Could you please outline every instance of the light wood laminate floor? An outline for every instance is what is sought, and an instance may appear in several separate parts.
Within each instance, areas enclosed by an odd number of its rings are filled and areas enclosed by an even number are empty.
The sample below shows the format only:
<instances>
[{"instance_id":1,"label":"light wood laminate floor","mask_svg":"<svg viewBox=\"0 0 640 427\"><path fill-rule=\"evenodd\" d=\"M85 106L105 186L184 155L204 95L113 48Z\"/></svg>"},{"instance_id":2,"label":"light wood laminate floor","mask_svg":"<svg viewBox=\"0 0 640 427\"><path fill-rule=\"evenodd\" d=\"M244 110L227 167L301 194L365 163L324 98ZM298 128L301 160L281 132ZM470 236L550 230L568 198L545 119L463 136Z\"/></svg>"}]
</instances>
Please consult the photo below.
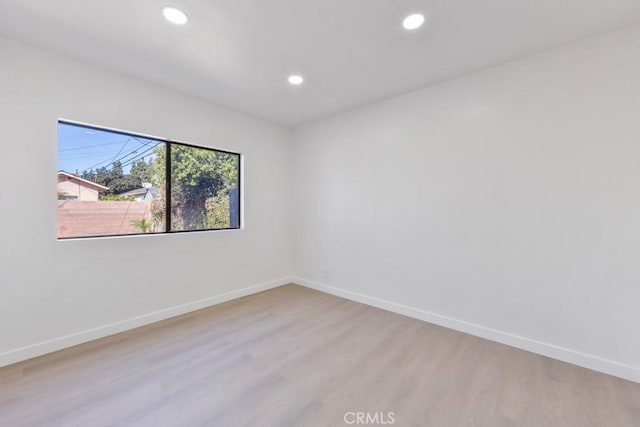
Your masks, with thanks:
<instances>
[{"instance_id":1,"label":"light wood laminate floor","mask_svg":"<svg viewBox=\"0 0 640 427\"><path fill-rule=\"evenodd\" d=\"M368 412L390 422L388 412L392 412L395 426L640 426L640 385L430 324L294 285L289 285L0 369L0 426L342 426L346 412Z\"/></svg>"}]
</instances>

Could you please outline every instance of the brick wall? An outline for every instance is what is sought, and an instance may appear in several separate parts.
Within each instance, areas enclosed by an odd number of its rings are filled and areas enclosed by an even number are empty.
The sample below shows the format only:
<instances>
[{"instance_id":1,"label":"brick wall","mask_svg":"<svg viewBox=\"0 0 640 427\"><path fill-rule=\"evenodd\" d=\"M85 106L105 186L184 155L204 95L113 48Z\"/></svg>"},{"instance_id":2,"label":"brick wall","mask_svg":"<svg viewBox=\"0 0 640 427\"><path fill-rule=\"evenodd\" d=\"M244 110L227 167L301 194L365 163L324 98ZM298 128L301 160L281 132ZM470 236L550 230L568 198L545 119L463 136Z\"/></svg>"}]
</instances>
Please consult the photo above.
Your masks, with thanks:
<instances>
[{"instance_id":1,"label":"brick wall","mask_svg":"<svg viewBox=\"0 0 640 427\"><path fill-rule=\"evenodd\" d=\"M131 223L144 218L151 219L151 203L143 202L113 201L58 201L58 238L140 233L140 229Z\"/></svg>"}]
</instances>

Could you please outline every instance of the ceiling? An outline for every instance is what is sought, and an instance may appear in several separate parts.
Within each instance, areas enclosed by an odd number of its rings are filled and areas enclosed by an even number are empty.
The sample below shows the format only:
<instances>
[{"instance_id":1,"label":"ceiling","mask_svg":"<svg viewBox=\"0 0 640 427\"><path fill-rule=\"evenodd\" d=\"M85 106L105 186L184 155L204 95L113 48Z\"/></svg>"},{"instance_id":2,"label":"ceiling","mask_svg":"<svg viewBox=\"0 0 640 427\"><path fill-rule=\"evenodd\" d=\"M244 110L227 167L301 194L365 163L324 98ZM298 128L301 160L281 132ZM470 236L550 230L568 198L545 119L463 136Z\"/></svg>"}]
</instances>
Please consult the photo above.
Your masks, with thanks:
<instances>
[{"instance_id":1,"label":"ceiling","mask_svg":"<svg viewBox=\"0 0 640 427\"><path fill-rule=\"evenodd\" d=\"M100 1L78 0L0 0L0 35L37 45L193 95L218 104L292 126L462 75L562 44L640 21L640 0L253 0L118 0ZM179 7L188 14L190 21L186 26L171 25L161 16L161 8L168 4ZM408 32L401 27L402 18L415 11L427 14L427 25L414 32ZM307 80L299 87L290 86L286 79L293 71L302 74Z\"/></svg>"}]
</instances>

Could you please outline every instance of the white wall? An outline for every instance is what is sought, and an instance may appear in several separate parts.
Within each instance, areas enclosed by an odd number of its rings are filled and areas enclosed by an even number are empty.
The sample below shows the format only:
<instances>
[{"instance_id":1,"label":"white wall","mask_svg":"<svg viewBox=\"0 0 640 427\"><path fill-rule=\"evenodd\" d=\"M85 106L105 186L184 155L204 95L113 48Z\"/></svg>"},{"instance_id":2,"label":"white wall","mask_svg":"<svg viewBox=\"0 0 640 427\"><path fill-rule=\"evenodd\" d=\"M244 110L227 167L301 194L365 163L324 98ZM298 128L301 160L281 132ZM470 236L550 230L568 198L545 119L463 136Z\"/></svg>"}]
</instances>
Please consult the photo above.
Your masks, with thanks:
<instances>
[{"instance_id":1,"label":"white wall","mask_svg":"<svg viewBox=\"0 0 640 427\"><path fill-rule=\"evenodd\" d=\"M640 381L640 309L640 56L640 26L532 57L303 126L294 131L294 147L285 128L58 55L0 38L0 119L3 151L0 182L21 182L30 192L13 185L3 188L0 200L0 365L87 340L288 281L293 269L293 245L296 255L296 272L303 284ZM241 152L245 155L245 230L73 241L56 241L56 119L63 118ZM78 259L77 269L68 269L68 259ZM295 190L292 216L291 181Z\"/></svg>"},{"instance_id":2,"label":"white wall","mask_svg":"<svg viewBox=\"0 0 640 427\"><path fill-rule=\"evenodd\" d=\"M247 292L245 288L257 285L259 289L287 282L292 272L291 187L291 146L289 130L262 120L214 106L205 102L67 58L0 38L0 108L2 159L0 182L21 184L3 186L0 213L0 365L196 308ZM56 143L58 118L62 118L241 152L245 155L244 184L245 230L240 231L206 232L170 235L69 241L56 241Z\"/></svg>"},{"instance_id":3,"label":"white wall","mask_svg":"<svg viewBox=\"0 0 640 427\"><path fill-rule=\"evenodd\" d=\"M634 27L464 77L300 127L294 131L295 167L294 203L296 271L302 282L325 290L640 381L640 87L640 27Z\"/></svg>"}]
</instances>

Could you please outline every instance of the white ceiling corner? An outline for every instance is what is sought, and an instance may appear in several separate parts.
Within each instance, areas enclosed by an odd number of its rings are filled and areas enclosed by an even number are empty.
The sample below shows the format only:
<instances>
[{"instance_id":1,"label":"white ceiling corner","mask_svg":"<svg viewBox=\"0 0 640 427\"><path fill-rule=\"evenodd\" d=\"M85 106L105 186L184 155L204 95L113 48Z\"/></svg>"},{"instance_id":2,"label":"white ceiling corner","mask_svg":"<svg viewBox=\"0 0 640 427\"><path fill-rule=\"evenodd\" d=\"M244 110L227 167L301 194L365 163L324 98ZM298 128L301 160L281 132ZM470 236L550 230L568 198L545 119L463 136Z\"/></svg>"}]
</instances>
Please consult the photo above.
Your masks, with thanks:
<instances>
[{"instance_id":1,"label":"white ceiling corner","mask_svg":"<svg viewBox=\"0 0 640 427\"><path fill-rule=\"evenodd\" d=\"M162 18L161 9L167 3L157 0L112 0L104 2L81 0L1 0L0 34L66 54L232 108L288 125L295 125L432 84L633 23L640 20L640 1L636 0L309 0L177 0L170 3L186 11L191 21L185 26L171 25ZM402 18L415 11L427 14L427 25L414 32L402 30ZM300 73L307 79L301 87L291 88L286 79L290 73Z\"/></svg>"}]
</instances>

